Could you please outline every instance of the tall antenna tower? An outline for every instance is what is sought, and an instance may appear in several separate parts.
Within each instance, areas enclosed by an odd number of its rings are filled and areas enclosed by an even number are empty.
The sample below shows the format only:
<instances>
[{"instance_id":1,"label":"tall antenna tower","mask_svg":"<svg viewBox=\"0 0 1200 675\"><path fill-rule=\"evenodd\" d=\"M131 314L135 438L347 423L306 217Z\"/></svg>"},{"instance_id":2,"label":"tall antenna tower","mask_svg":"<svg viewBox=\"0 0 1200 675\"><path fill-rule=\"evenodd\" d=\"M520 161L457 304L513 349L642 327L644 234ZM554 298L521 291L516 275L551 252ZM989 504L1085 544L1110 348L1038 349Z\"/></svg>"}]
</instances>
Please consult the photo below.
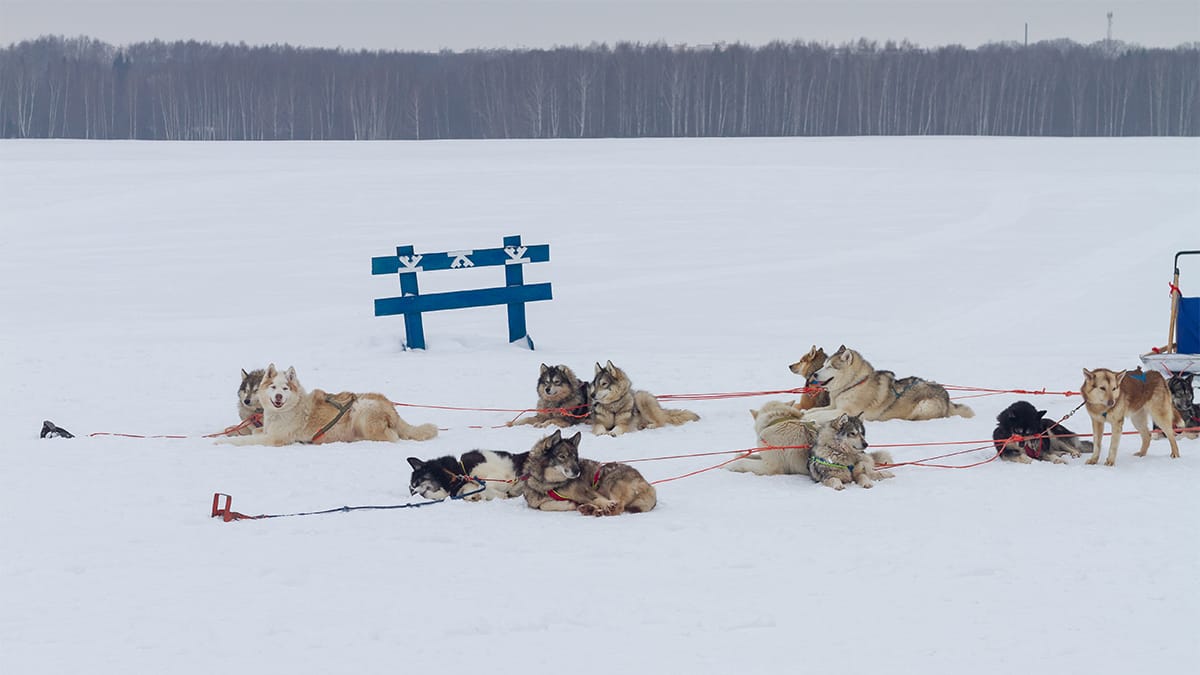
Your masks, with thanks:
<instances>
[{"instance_id":1,"label":"tall antenna tower","mask_svg":"<svg viewBox=\"0 0 1200 675\"><path fill-rule=\"evenodd\" d=\"M1112 41L1112 30L1113 12L1109 11L1107 14L1107 37L1106 42L1111 43Z\"/></svg>"}]
</instances>

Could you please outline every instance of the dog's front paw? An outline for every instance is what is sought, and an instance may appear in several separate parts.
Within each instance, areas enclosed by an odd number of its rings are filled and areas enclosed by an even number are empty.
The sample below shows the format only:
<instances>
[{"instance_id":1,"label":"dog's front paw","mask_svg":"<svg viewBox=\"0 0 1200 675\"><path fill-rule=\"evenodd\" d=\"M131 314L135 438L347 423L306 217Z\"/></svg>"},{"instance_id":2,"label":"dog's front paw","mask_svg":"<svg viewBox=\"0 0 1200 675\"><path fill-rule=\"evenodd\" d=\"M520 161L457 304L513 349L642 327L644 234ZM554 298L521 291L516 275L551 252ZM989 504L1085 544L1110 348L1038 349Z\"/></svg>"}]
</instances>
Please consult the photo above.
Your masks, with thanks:
<instances>
[{"instance_id":1,"label":"dog's front paw","mask_svg":"<svg viewBox=\"0 0 1200 675\"><path fill-rule=\"evenodd\" d=\"M831 477L822 481L822 484L833 489L838 490L843 490L845 487L841 480L835 477Z\"/></svg>"},{"instance_id":2,"label":"dog's front paw","mask_svg":"<svg viewBox=\"0 0 1200 675\"><path fill-rule=\"evenodd\" d=\"M1098 456L1091 456L1086 462L1087 465L1094 465L1098 463Z\"/></svg>"},{"instance_id":3,"label":"dog's front paw","mask_svg":"<svg viewBox=\"0 0 1200 675\"><path fill-rule=\"evenodd\" d=\"M876 471L876 475L872 477L877 480L881 480L893 478L896 476L892 471Z\"/></svg>"},{"instance_id":4,"label":"dog's front paw","mask_svg":"<svg viewBox=\"0 0 1200 675\"><path fill-rule=\"evenodd\" d=\"M603 515L600 508L592 504L580 504L577 509L580 514L588 516L598 516Z\"/></svg>"},{"instance_id":5,"label":"dog's front paw","mask_svg":"<svg viewBox=\"0 0 1200 675\"><path fill-rule=\"evenodd\" d=\"M1115 458L1110 458L1112 459L1108 459L1103 463L1107 466L1111 467L1115 466Z\"/></svg>"}]
</instances>

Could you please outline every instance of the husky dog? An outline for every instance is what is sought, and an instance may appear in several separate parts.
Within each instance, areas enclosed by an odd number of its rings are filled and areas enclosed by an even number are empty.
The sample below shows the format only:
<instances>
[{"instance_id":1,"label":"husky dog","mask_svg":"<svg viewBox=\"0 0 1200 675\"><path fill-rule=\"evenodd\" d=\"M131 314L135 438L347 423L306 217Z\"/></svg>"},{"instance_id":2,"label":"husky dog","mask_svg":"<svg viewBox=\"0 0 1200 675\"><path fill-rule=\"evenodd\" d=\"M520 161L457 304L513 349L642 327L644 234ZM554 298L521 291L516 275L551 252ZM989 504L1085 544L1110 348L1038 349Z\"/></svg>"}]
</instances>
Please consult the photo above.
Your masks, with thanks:
<instances>
[{"instance_id":1,"label":"husky dog","mask_svg":"<svg viewBox=\"0 0 1200 675\"><path fill-rule=\"evenodd\" d=\"M758 452L731 462L724 467L729 471L753 473L759 475L808 474L810 448L817 435L817 423L805 419L804 412L797 407L795 401L767 401L760 410L751 410L757 441L760 447L777 447L782 449Z\"/></svg>"},{"instance_id":2,"label":"husky dog","mask_svg":"<svg viewBox=\"0 0 1200 675\"><path fill-rule=\"evenodd\" d=\"M527 453L514 454L502 451L472 450L457 458L450 455L426 461L413 457L406 458L413 470L410 480L410 494L421 494L425 499L440 500L450 497L463 497L468 501L478 501L519 496L523 491L524 483L520 479ZM480 483L484 489L480 491Z\"/></svg>"},{"instance_id":3,"label":"husky dog","mask_svg":"<svg viewBox=\"0 0 1200 675\"><path fill-rule=\"evenodd\" d=\"M861 414L852 416L844 413L837 418L820 427L809 458L809 474L814 481L837 490L843 490L846 483L853 482L864 488L871 488L875 481L894 477L893 473L876 469L876 458L865 451L868 445L865 439L865 431Z\"/></svg>"},{"instance_id":4,"label":"husky dog","mask_svg":"<svg viewBox=\"0 0 1200 675\"><path fill-rule=\"evenodd\" d=\"M1034 460L1044 460L1056 463L1066 463L1064 454L1078 459L1083 452L1092 451L1092 441L1080 441L1071 430L1044 417L1046 410L1037 410L1029 401L1017 401L998 414L996 427L993 432L994 444L1002 459L1023 463L1030 463ZM1015 435L1022 437L1020 442L1006 442Z\"/></svg>"},{"instance_id":5,"label":"husky dog","mask_svg":"<svg viewBox=\"0 0 1200 675\"><path fill-rule=\"evenodd\" d=\"M699 416L690 411L681 409L674 410L661 408L655 396L646 391L634 390L629 377L609 360L604 367L596 362L594 379L591 384L593 433L597 435L609 435L616 436L626 432L671 425L680 425L690 421L699 420Z\"/></svg>"},{"instance_id":6,"label":"husky dog","mask_svg":"<svg viewBox=\"0 0 1200 675\"><path fill-rule=\"evenodd\" d=\"M790 372L804 377L806 388L813 388L819 386L814 376L826 364L827 356L823 348L813 345L807 354L798 361L789 366ZM805 410L817 407L828 407L830 403L828 391L822 390L815 393L805 392L801 397L797 405L798 409Z\"/></svg>"},{"instance_id":7,"label":"husky dog","mask_svg":"<svg viewBox=\"0 0 1200 675\"><path fill-rule=\"evenodd\" d=\"M606 516L650 511L656 504L656 491L635 468L619 463L603 463L580 458L578 452L581 434L577 432L573 437L565 439L557 429L552 435L542 438L531 449L525 463L526 481L524 497L531 508L547 511L577 510L584 515Z\"/></svg>"},{"instance_id":8,"label":"husky dog","mask_svg":"<svg viewBox=\"0 0 1200 675\"><path fill-rule=\"evenodd\" d=\"M412 469L410 480L410 495L420 495L427 499L440 501L451 497L477 501L483 493L472 494L480 489L480 484L472 480L462 462L451 454L441 457L426 461L413 457L408 457L407 461Z\"/></svg>"},{"instance_id":9,"label":"husky dog","mask_svg":"<svg viewBox=\"0 0 1200 675\"><path fill-rule=\"evenodd\" d=\"M1112 436L1106 466L1114 466L1125 417L1129 415L1142 440L1141 448L1134 456L1145 456L1151 439L1150 426L1146 423L1148 415L1162 428L1171 446L1171 458L1179 458L1179 453L1174 427L1180 416L1173 406L1171 395L1164 378L1156 371L1142 372L1140 368L1134 371L1114 371L1102 368L1091 370L1085 369L1081 389L1089 415L1092 420L1094 449L1086 464L1096 464L1099 459L1105 422L1112 427Z\"/></svg>"},{"instance_id":10,"label":"husky dog","mask_svg":"<svg viewBox=\"0 0 1200 675\"><path fill-rule=\"evenodd\" d=\"M540 428L553 425L565 428L577 424L587 422L589 415L589 400L587 386L579 380L570 368L564 365L547 366L544 362L540 367L540 372L537 384L538 399L537 404L538 412L532 417L524 418L509 424L509 426L531 424Z\"/></svg>"},{"instance_id":11,"label":"husky dog","mask_svg":"<svg viewBox=\"0 0 1200 675\"><path fill-rule=\"evenodd\" d=\"M749 411L753 417L757 443L761 447L772 447L780 449L757 452L730 462L725 468L732 471L754 473L760 475L809 474L810 449L816 438L821 425L839 417L842 413L828 414L800 410L795 401L768 401L761 409ZM877 463L892 463L892 456L884 450L871 454Z\"/></svg>"},{"instance_id":12,"label":"husky dog","mask_svg":"<svg viewBox=\"0 0 1200 675\"><path fill-rule=\"evenodd\" d=\"M263 407L259 403L257 399L257 391L261 383L265 371L261 369L255 369L249 372L241 369L241 382L238 389L238 419L244 423L231 428L233 433L240 435L247 435L261 431Z\"/></svg>"},{"instance_id":13,"label":"husky dog","mask_svg":"<svg viewBox=\"0 0 1200 675\"><path fill-rule=\"evenodd\" d=\"M272 363L267 369L257 391L257 401L264 407L262 433L228 439L224 442L240 445L265 445L280 446L298 442L309 443L347 442L365 440L397 442L401 440L427 440L436 436L438 428L434 424L409 425L400 418L389 399L378 393L349 393L329 394L319 389L308 392L299 382L293 367L279 372Z\"/></svg>"},{"instance_id":14,"label":"husky dog","mask_svg":"<svg viewBox=\"0 0 1200 675\"><path fill-rule=\"evenodd\" d=\"M1179 414L1182 421L1180 427L1176 429L1177 435L1181 433L1180 429L1191 429L1182 432L1186 437L1194 439L1200 434L1196 429L1200 426L1200 406L1194 402L1193 373L1189 372L1173 373L1167 380L1167 386L1171 393L1173 406ZM1162 438L1163 434L1160 428L1155 423L1153 432L1154 438Z\"/></svg>"},{"instance_id":15,"label":"husky dog","mask_svg":"<svg viewBox=\"0 0 1200 675\"><path fill-rule=\"evenodd\" d=\"M512 453L501 451L473 450L461 456L461 461L471 476L484 482L486 489L479 498L485 499L518 497L524 493L524 466L529 453Z\"/></svg>"},{"instance_id":16,"label":"husky dog","mask_svg":"<svg viewBox=\"0 0 1200 675\"><path fill-rule=\"evenodd\" d=\"M874 421L895 419L926 420L956 415L968 418L975 416L972 409L964 405L952 403L946 390L939 384L916 377L896 379L894 372L874 369L858 352L842 345L815 375L818 384L828 391L831 403L829 407L853 415L862 415L865 420Z\"/></svg>"}]
</instances>

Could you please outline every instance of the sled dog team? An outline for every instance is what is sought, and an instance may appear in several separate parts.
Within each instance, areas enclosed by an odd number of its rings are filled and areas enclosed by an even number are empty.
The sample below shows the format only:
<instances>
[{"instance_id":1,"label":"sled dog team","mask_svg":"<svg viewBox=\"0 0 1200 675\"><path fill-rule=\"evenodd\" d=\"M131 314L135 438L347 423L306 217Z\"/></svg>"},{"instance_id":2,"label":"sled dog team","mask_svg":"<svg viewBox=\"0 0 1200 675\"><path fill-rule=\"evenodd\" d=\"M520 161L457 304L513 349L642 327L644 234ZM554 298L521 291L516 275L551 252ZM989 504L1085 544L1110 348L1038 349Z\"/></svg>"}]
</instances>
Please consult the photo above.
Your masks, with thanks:
<instances>
[{"instance_id":1,"label":"sled dog team","mask_svg":"<svg viewBox=\"0 0 1200 675\"><path fill-rule=\"evenodd\" d=\"M610 362L595 364L594 379L584 383L566 365L539 366L536 414L509 424L560 427L524 453L484 450L427 460L411 457L410 493L437 500L451 497L478 500L524 496L530 507L542 510L576 510L585 515L612 515L650 511L656 504L655 490L634 467L615 462L602 463L579 457L580 432L565 438L561 429L587 423L595 435L614 435L700 420L692 411L664 409L652 393L634 388L628 375ZM894 475L880 466L893 463L887 451L868 452L864 422L895 419L924 420L953 416L974 417L970 407L952 402L944 386L918 377L897 378L893 372L875 369L859 352L842 346L830 356L816 345L789 369L805 379L806 391L798 401L770 401L751 413L759 447L779 448L736 459L726 469L763 475L801 474L838 491L852 482L866 488ZM1091 450L1087 464L1098 463L1105 423L1114 431L1105 465L1113 467L1125 417L1130 419L1143 440L1137 456L1145 456L1151 437L1149 417L1171 444L1171 457L1179 457L1175 428L1200 425L1200 408L1194 401L1191 373L1164 379L1158 372L1085 370L1081 394L1093 425L1093 442L1084 441L1024 400L1011 405L999 414L992 438L1002 459L1026 463L1038 460L1060 463ZM238 413L244 421L225 442L241 445L374 441L429 440L438 434L434 424L410 425L399 416L392 401L378 393L306 391L292 367L280 372L272 363L266 370L243 371L238 393Z\"/></svg>"}]
</instances>

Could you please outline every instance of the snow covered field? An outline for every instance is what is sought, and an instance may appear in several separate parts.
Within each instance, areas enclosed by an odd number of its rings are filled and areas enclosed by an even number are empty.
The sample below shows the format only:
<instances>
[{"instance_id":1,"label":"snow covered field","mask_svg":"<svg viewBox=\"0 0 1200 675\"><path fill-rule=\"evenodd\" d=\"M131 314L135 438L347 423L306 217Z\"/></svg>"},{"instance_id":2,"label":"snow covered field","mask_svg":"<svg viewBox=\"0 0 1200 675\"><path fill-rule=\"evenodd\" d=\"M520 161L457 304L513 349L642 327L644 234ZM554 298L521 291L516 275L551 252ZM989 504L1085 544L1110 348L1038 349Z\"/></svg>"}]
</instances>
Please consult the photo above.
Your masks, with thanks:
<instances>
[{"instance_id":1,"label":"snow covered field","mask_svg":"<svg viewBox=\"0 0 1200 675\"><path fill-rule=\"evenodd\" d=\"M522 500L230 523L208 518L213 492L230 492L237 511L274 513L409 501L406 459L486 448L525 451L542 433L532 427L472 429L504 423L512 414L400 408L405 419L447 428L431 443L236 448L199 437L233 423L239 368L294 365L307 387L383 392L399 402L508 409L533 406L538 363L566 363L587 378L594 362L611 359L654 394L788 389L803 384L785 368L813 344L856 347L877 367L970 387L1078 390L1082 367L1135 367L1138 354L1165 341L1172 253L1200 247L1200 142L1194 139L845 138L288 144L71 142L0 142L0 454L0 673L300 673L522 672L1183 673L1197 666L1200 442L1181 439L1182 459L1170 460L1165 440L1137 459L1127 437L1115 468L995 462L967 470L905 468L873 489L828 490L801 476L763 478L717 470L659 486L659 507L649 514L603 519L530 511ZM507 345L503 307L426 314L427 352L401 352L402 318L372 316L372 299L399 295L395 277L371 277L369 260L410 242L419 252L496 247L507 233L551 246L551 263L526 266L526 282L551 281L556 299L527 306L535 353ZM767 398L693 402L700 423L583 441L584 455L609 461L753 447L749 410ZM995 414L1019 396L972 398L976 419L867 423L872 445L989 439ZM503 272L492 268L423 274L423 292L501 285ZM711 457L637 464L650 481L677 475L721 461ZM958 450L961 446L895 448L900 461ZM36 438L44 418L79 434L74 440ZM1078 398L1037 397L1055 418L1075 407ZM189 435L182 440L85 436L93 432ZM1200 269L1184 267L1184 292L1200 290ZM1090 428L1083 412L1066 423L1079 432Z\"/></svg>"}]
</instances>

